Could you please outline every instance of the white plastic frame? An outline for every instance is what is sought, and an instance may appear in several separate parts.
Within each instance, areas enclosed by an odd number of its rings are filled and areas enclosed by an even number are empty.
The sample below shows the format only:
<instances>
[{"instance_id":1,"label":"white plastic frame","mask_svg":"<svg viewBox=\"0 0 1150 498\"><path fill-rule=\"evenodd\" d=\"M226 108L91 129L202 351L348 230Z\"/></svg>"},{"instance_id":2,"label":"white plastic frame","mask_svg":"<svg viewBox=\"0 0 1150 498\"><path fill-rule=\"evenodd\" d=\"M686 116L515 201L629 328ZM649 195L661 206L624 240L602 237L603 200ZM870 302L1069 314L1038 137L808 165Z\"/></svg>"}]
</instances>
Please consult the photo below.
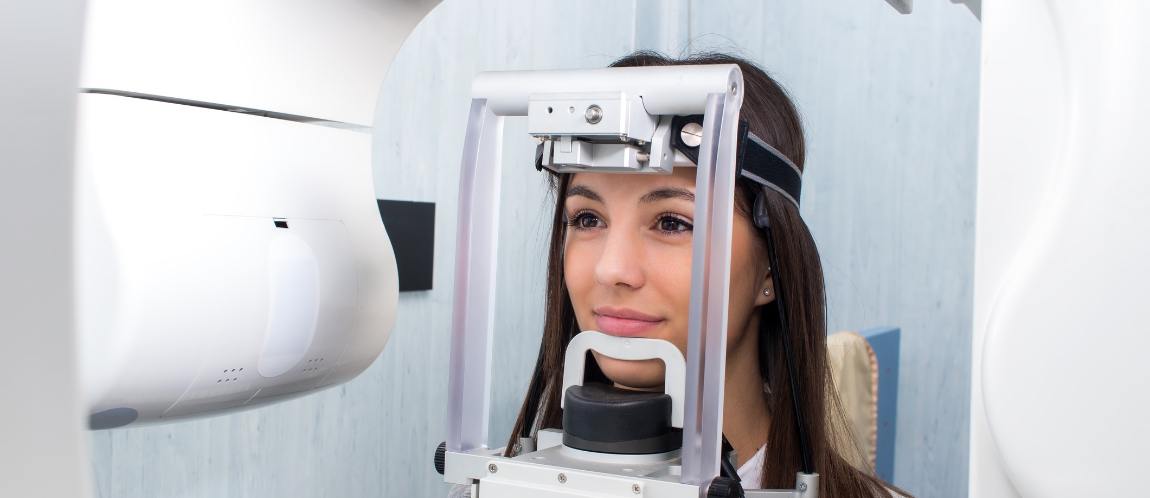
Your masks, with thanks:
<instances>
[{"instance_id":1,"label":"white plastic frame","mask_svg":"<svg viewBox=\"0 0 1150 498\"><path fill-rule=\"evenodd\" d=\"M647 113L658 116L704 114L703 134L696 177L693 255L692 274L685 384L681 483L706 487L719 473L732 225L735 178L736 136L743 84L741 70L735 65L710 65L702 66L617 68L571 71L523 71L482 73L476 78L462 161L449 384L447 453L464 453L486 448L488 420L498 228L490 224L498 218L503 116L526 116L532 94L567 94L618 91L640 95Z\"/></svg>"}]
</instances>

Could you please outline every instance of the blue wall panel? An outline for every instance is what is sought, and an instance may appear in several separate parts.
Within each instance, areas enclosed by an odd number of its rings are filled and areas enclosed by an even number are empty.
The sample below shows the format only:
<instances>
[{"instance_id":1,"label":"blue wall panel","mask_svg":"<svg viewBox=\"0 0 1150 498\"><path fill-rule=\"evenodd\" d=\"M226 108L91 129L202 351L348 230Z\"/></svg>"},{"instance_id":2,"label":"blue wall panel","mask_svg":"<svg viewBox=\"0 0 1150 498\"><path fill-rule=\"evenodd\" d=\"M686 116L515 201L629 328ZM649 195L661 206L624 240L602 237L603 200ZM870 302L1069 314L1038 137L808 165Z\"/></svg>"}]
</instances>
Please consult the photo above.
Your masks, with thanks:
<instances>
[{"instance_id":1,"label":"blue wall panel","mask_svg":"<svg viewBox=\"0 0 1150 498\"><path fill-rule=\"evenodd\" d=\"M886 482L894 482L894 464L896 453L896 440L900 353L901 347L901 330L893 327L876 327L858 332L867 340L873 350L878 368L878 395L876 429L877 434L875 446L876 455L874 467L875 473Z\"/></svg>"}]
</instances>

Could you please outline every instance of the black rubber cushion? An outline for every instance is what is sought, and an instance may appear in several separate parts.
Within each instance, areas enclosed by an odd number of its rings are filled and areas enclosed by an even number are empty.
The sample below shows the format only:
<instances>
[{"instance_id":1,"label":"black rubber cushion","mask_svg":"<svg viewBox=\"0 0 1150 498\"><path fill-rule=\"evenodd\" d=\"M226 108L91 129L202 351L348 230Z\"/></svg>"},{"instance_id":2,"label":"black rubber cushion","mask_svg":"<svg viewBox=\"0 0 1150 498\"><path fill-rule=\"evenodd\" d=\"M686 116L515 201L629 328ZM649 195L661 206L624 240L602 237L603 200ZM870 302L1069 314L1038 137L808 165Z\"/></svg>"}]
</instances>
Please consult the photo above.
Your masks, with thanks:
<instances>
[{"instance_id":1,"label":"black rubber cushion","mask_svg":"<svg viewBox=\"0 0 1150 498\"><path fill-rule=\"evenodd\" d=\"M565 392L563 418L564 444L573 448L604 453L625 454L646 454L672 451L681 447L682 432L671 426L672 400L668 394L625 390L603 384L591 383L583 386L572 386Z\"/></svg>"}]
</instances>

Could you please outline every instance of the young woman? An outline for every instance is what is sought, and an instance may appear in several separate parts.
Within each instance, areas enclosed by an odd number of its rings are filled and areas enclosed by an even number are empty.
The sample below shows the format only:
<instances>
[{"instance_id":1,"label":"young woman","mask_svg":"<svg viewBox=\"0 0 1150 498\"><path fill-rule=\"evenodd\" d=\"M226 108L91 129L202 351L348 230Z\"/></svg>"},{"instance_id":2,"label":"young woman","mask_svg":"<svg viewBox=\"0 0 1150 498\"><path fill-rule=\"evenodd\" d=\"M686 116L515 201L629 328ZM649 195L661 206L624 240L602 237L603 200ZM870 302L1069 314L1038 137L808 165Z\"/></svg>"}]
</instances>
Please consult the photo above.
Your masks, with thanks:
<instances>
[{"instance_id":1,"label":"young woman","mask_svg":"<svg viewBox=\"0 0 1150 498\"><path fill-rule=\"evenodd\" d=\"M766 202L787 304L788 333L781 333L771 268L767 262L766 239L748 215L760 188L740 179L735 204L723 433L736 450L738 471L745 489L793 487L802 459L795 422L790 379L782 352L786 342L795 369L798 405L806 420L811 462L820 474L820 491L826 498L892 496L887 486L872 474L852 467L831 444L844 429L827 367L824 283L819 256L811 236L794 204L766 188ZM508 456L516 452L518 440L541 428L561 427L560 393L565 345L582 330L596 330L612 335L664 339L686 351L691 274L694 168L677 168L672 175L568 174L552 176L556 202L550 244L544 333L534 376L508 445ZM651 52L637 52L614 63L612 67L734 63L742 68L745 92L741 116L757 136L802 167L804 162L804 140L799 115L783 89L763 71L745 59L710 53L676 61ZM588 365L589 374L628 389L660 388L663 376L661 361L621 361L595 354L595 365Z\"/></svg>"}]
</instances>

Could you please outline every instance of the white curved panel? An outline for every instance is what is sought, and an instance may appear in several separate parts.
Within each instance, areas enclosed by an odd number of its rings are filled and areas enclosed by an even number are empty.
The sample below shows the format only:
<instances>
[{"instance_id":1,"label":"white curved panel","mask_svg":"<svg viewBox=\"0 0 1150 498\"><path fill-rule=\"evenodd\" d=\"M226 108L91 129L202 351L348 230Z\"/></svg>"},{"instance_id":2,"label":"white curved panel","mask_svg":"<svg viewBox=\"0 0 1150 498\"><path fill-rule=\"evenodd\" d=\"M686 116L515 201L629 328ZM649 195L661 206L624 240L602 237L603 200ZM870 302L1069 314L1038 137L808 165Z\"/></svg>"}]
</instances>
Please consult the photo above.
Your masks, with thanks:
<instances>
[{"instance_id":1,"label":"white curved panel","mask_svg":"<svg viewBox=\"0 0 1150 498\"><path fill-rule=\"evenodd\" d=\"M411 30L440 0L203 0L179 3L147 0L90 0L88 8L84 68L80 86L160 95L277 112L371 126L379 87L394 56Z\"/></svg>"},{"instance_id":2,"label":"white curved panel","mask_svg":"<svg viewBox=\"0 0 1150 498\"><path fill-rule=\"evenodd\" d=\"M1150 5L1133 2L1028 2L988 4L984 14L983 139L979 170L980 176L976 313L980 313L981 351L975 345L982 376L975 392L985 411L985 420L1006 476L1017 493L1027 497L1132 496L1145 492L1140 474L1146 446L1150 446L1150 373L1144 368L1144 352L1150 349L1150 309L1145 304L1150 273L1150 155L1144 145L1150 131L1145 117L1150 113L1150 37L1144 29ZM972 479L972 495L984 489Z\"/></svg>"},{"instance_id":3,"label":"white curved panel","mask_svg":"<svg viewBox=\"0 0 1150 498\"><path fill-rule=\"evenodd\" d=\"M249 407L348 380L370 365L382 350L394 322L398 291L394 256L376 206L370 168L370 135L357 132L118 96L83 94L81 100L77 249L78 297L85 380L95 427L110 427Z\"/></svg>"}]
</instances>

